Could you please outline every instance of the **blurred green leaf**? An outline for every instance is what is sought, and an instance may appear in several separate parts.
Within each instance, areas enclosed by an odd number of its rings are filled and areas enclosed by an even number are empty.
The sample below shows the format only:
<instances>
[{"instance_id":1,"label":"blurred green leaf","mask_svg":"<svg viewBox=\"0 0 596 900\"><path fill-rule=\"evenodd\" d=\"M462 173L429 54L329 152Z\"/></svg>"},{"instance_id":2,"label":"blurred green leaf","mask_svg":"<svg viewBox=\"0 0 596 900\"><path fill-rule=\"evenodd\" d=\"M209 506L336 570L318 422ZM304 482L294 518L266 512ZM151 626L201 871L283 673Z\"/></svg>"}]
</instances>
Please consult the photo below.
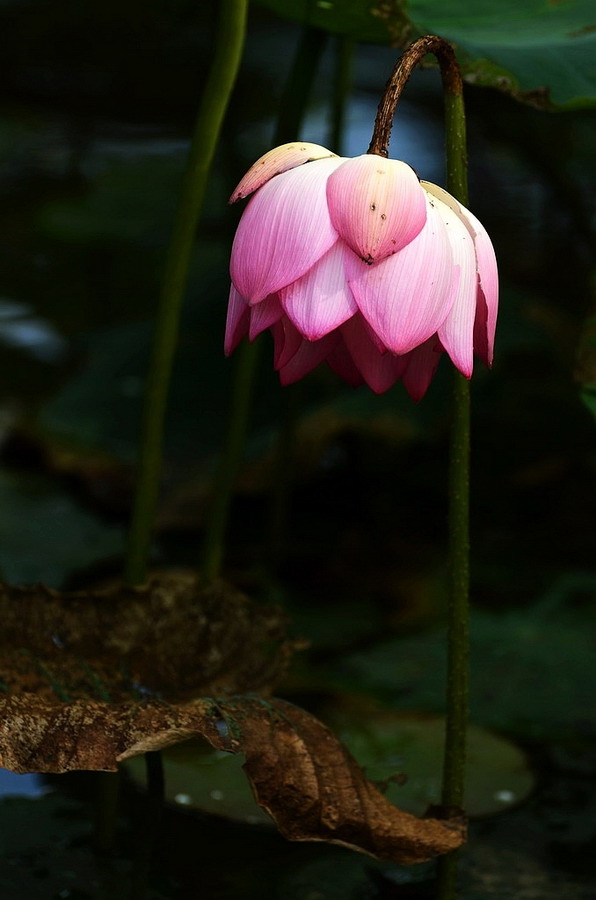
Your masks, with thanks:
<instances>
[{"instance_id":1,"label":"blurred green leaf","mask_svg":"<svg viewBox=\"0 0 596 900\"><path fill-rule=\"evenodd\" d=\"M417 815L423 815L430 805L440 803L441 779L445 724L442 717L397 713L385 710L366 708L348 708L330 719L341 739L354 755L370 779L384 786L387 798L393 803ZM482 728L470 725L466 782L466 811L471 817L495 814L525 799L534 787L534 778L522 751L509 741Z\"/></svg>"},{"instance_id":2,"label":"blurred green leaf","mask_svg":"<svg viewBox=\"0 0 596 900\"><path fill-rule=\"evenodd\" d=\"M543 602L525 610L498 613L483 611L473 612L471 633L472 658L471 714L473 723L508 734L531 739L573 739L596 732L596 711L593 701L593 661L596 651L593 600L585 608L565 609L575 595L586 595L592 598L596 592L596 575L588 573L579 584L573 579L564 579ZM391 641L355 654L343 661L331 678L343 687L363 689L380 695L402 709L443 711L445 660L444 631L436 630Z\"/></svg>"},{"instance_id":3,"label":"blurred green leaf","mask_svg":"<svg viewBox=\"0 0 596 900\"><path fill-rule=\"evenodd\" d=\"M215 750L204 741L193 739L161 751L164 764L167 800L185 809L197 810L248 824L274 825L273 820L256 802L243 769L245 759L242 754L235 755L219 750ZM145 765L142 757L136 757L125 762L125 769L136 784L143 788L146 780Z\"/></svg>"},{"instance_id":4,"label":"blurred green leaf","mask_svg":"<svg viewBox=\"0 0 596 900\"><path fill-rule=\"evenodd\" d=\"M26 584L41 582L58 587L73 570L80 569L107 557L121 554L123 546L123 535L120 527L104 523L80 506L56 484L38 474L0 471L0 569L5 580L14 584Z\"/></svg>"},{"instance_id":5,"label":"blurred green leaf","mask_svg":"<svg viewBox=\"0 0 596 900\"><path fill-rule=\"evenodd\" d=\"M570 0L564 3L546 0L534 0L521 4L516 0L505 0L497 5L491 0L454 0L447 5L441 0L411 0L407 5L399 0L302 0L259 0L280 15L311 26L350 36L361 41L373 41L403 47L410 39L426 33L439 34L455 44L466 79L472 83L494 87L537 105L545 106L552 103L559 107L596 106L596 69L593 62L596 51L596 26L592 0Z\"/></svg>"},{"instance_id":6,"label":"blurred green leaf","mask_svg":"<svg viewBox=\"0 0 596 900\"><path fill-rule=\"evenodd\" d=\"M409 28L403 0L392 0L388 3L372 2L365 0L258 0L258 2L284 18L289 18L302 24L339 34L348 35L362 41L389 43L392 32L397 37L396 31Z\"/></svg>"},{"instance_id":7,"label":"blurred green leaf","mask_svg":"<svg viewBox=\"0 0 596 900\"><path fill-rule=\"evenodd\" d=\"M552 0L534 0L521 4L516 0L503 0L496 6L492 0L453 0L448 4L435 0L411 0L409 7L411 18L420 32L437 33L453 42L457 47L467 80L494 87L540 104L549 100L543 89L550 89L550 98L557 106L576 107L596 105L596 70L594 63L596 52L596 18L592 0L569 0L563 3Z\"/></svg>"}]
</instances>

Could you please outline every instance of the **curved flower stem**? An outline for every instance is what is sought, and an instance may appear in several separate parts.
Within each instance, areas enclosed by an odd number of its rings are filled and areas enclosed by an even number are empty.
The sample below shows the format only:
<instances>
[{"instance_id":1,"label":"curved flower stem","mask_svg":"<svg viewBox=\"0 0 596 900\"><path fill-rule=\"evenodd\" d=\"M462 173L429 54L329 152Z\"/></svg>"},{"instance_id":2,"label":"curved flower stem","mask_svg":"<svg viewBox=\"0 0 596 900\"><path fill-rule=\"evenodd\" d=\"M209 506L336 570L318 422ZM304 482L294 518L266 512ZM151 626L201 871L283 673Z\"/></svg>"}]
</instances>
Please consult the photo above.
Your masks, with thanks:
<instances>
[{"instance_id":1,"label":"curved flower stem","mask_svg":"<svg viewBox=\"0 0 596 900\"><path fill-rule=\"evenodd\" d=\"M160 482L165 411L172 367L177 340L180 310L187 282L195 235L211 165L224 117L236 78L244 44L248 0L221 0L214 58L205 88L194 131L178 210L168 251L156 323L154 341L144 401L136 491L129 537L126 566L126 577L129 583L136 584L145 581Z\"/></svg>"},{"instance_id":2,"label":"curved flower stem","mask_svg":"<svg viewBox=\"0 0 596 900\"><path fill-rule=\"evenodd\" d=\"M442 805L445 816L463 814L468 709L469 607L469 465L470 409L469 382L456 370L454 377L450 455L449 496L449 586L447 638L447 713L443 772ZM445 112L447 190L466 206L468 201L466 151L466 134L462 79L453 49L443 38L430 35L415 41L403 54L394 69L379 106L372 139L368 152L387 157L393 117L403 89L414 68L427 53L433 53L438 60L443 84ZM457 851L440 858L438 868L438 900L453 900L457 894Z\"/></svg>"},{"instance_id":3,"label":"curved flower stem","mask_svg":"<svg viewBox=\"0 0 596 900\"><path fill-rule=\"evenodd\" d=\"M243 452L260 344L258 340L253 343L243 342L234 374L231 406L228 419L227 430L218 470L215 478L213 498L203 543L201 572L207 581L215 579L220 573L224 550L224 541L232 495ZM316 72L327 39L327 34L319 29L304 28L280 100L280 107L273 144L277 145L298 138ZM276 472L281 471L280 477L276 479L273 492L283 506L284 498L279 499L278 494L286 492L287 488L283 481L286 468L277 461Z\"/></svg>"},{"instance_id":4,"label":"curved flower stem","mask_svg":"<svg viewBox=\"0 0 596 900\"><path fill-rule=\"evenodd\" d=\"M451 98L463 97L462 79L453 48L445 39L434 35L428 35L419 39L406 49L394 67L378 108L371 141L368 152L387 157L389 143L395 112L403 90L414 69L428 53L432 53L436 57L439 64L442 78L446 110ZM447 138L447 150L449 147L449 138Z\"/></svg>"}]
</instances>

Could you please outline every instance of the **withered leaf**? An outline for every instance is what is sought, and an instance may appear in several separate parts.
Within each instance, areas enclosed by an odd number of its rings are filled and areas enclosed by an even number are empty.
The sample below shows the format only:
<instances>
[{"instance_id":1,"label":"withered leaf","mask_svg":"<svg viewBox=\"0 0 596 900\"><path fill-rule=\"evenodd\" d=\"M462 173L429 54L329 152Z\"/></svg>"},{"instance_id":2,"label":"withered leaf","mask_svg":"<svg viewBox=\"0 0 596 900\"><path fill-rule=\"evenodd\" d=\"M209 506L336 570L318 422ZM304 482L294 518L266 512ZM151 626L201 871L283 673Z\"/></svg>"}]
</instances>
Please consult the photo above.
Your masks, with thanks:
<instances>
[{"instance_id":1,"label":"withered leaf","mask_svg":"<svg viewBox=\"0 0 596 900\"><path fill-rule=\"evenodd\" d=\"M254 604L244 595L223 582L204 586L194 572L178 571L156 575L143 587L120 585L101 590L61 593L40 585L23 589L0 584L0 688L8 695L21 694L54 700L98 699L112 702L156 698L165 699L266 690L285 670L295 644L284 636L285 617L279 608Z\"/></svg>"},{"instance_id":2,"label":"withered leaf","mask_svg":"<svg viewBox=\"0 0 596 900\"><path fill-rule=\"evenodd\" d=\"M458 847L464 839L464 825L458 820L419 819L394 807L364 775L358 764L327 727L304 711L284 701L254 696L254 692L266 690L284 668L293 646L283 638L281 614L272 609L254 606L243 596L220 584L205 589L194 575L179 573L155 577L147 586L61 595L44 587L0 589L0 614L5 625L0 646L0 677L5 696L0 697L0 765L18 772L65 772L73 770L115 770L124 759L200 735L215 748L246 755L245 767L258 803L270 813L282 833L291 840L319 840L343 844L384 859L408 863L418 862Z\"/></svg>"},{"instance_id":3,"label":"withered leaf","mask_svg":"<svg viewBox=\"0 0 596 900\"><path fill-rule=\"evenodd\" d=\"M114 770L119 762L144 752L158 749L200 735L218 749L246 755L245 767L258 803L270 813L284 837L298 841L325 841L345 845L382 859L414 864L456 848L463 842L466 833L460 820L419 819L394 807L364 775L358 764L327 727L308 713L284 701L242 696L219 699L207 698L172 705L157 701L112 704L78 700L68 704L40 700L35 706L24 697L5 700L1 764L17 771L66 771L74 769Z\"/></svg>"}]
</instances>

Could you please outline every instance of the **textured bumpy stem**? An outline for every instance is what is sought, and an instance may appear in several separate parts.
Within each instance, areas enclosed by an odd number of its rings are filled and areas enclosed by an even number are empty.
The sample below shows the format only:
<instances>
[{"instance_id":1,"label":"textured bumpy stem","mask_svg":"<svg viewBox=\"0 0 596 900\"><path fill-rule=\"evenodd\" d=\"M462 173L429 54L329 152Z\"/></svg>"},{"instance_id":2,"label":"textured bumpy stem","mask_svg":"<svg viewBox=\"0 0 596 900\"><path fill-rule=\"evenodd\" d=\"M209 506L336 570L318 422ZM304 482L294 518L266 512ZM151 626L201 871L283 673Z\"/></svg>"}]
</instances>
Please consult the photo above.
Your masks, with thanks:
<instances>
[{"instance_id":1,"label":"textured bumpy stem","mask_svg":"<svg viewBox=\"0 0 596 900\"><path fill-rule=\"evenodd\" d=\"M470 389L468 380L454 369L453 380L449 484L449 543L450 581L448 599L448 615L447 718L443 770L442 803L446 810L463 810L467 736L469 677L469 482L470 456ZM458 91L444 91L446 139L447 190L463 204L468 205L465 112L460 78ZM438 864L438 900L453 900L457 895L458 850L441 858Z\"/></svg>"},{"instance_id":2,"label":"textured bumpy stem","mask_svg":"<svg viewBox=\"0 0 596 900\"><path fill-rule=\"evenodd\" d=\"M232 494L243 451L260 344L259 339L252 344L244 341L234 375L234 383L226 436L215 480L213 498L203 543L201 572L207 580L212 580L219 575L223 558L225 534ZM301 36L280 101L280 109L273 142L275 146L296 139L299 135L315 75L326 44L327 34L319 29L305 28ZM284 470L274 486L274 494L287 492Z\"/></svg>"},{"instance_id":3,"label":"textured bumpy stem","mask_svg":"<svg viewBox=\"0 0 596 900\"><path fill-rule=\"evenodd\" d=\"M469 607L469 467L470 409L469 382L455 370L454 379L451 436L449 486L450 505L449 512L449 581L447 655L447 709L442 794L442 805L445 815L463 814L468 708ZM413 70L426 54L431 53L437 58L442 76L445 111L447 190L463 204L468 204L465 120L461 74L451 45L440 37L429 35L414 42L403 54L393 71L378 109L372 139L368 152L387 157L394 114L403 90ZM440 858L438 866L438 900L454 900L457 894L457 851Z\"/></svg>"},{"instance_id":4,"label":"textured bumpy stem","mask_svg":"<svg viewBox=\"0 0 596 900\"><path fill-rule=\"evenodd\" d=\"M402 55L394 68L386 87L377 111L371 142L367 152L387 157L390 137L394 117L398 102L406 84L414 69L427 54L433 54L437 59L440 67L446 106L450 97L463 97L461 76L458 64L452 46L444 39L434 35L427 35L414 42ZM446 144L449 146L449 137Z\"/></svg>"},{"instance_id":5,"label":"textured bumpy stem","mask_svg":"<svg viewBox=\"0 0 596 900\"><path fill-rule=\"evenodd\" d=\"M244 45L248 0L221 0L215 52L193 135L181 198L168 252L155 330L155 337L147 382L141 430L140 449L135 499L130 529L126 568L127 581L134 584L143 582L145 578L160 481L165 411L172 367L177 340L180 310L187 282L195 234L210 169L225 113L236 78Z\"/></svg>"}]
</instances>

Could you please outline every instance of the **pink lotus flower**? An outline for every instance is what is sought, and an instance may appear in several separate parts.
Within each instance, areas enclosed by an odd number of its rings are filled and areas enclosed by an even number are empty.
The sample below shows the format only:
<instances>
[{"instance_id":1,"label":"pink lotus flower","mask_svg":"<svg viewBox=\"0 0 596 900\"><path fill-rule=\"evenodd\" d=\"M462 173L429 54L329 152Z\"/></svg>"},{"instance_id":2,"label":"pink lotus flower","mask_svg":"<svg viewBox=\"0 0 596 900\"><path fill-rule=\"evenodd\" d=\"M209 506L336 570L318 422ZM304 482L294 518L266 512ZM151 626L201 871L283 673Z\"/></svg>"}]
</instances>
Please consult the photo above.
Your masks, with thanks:
<instances>
[{"instance_id":1,"label":"pink lotus flower","mask_svg":"<svg viewBox=\"0 0 596 900\"><path fill-rule=\"evenodd\" d=\"M406 163L371 154L345 159L314 143L289 143L269 151L252 166L231 196L231 203L254 193L240 220L231 253L231 286L225 340L225 353L229 355L245 335L252 341L262 330L272 330L276 365L283 385L296 381L323 361L352 385L366 383L379 394L401 379L412 398L421 399L428 387L444 350L466 378L472 375L474 352L491 366L498 301L498 280L495 256L489 237L480 222L443 189L419 179Z\"/></svg>"}]
</instances>

